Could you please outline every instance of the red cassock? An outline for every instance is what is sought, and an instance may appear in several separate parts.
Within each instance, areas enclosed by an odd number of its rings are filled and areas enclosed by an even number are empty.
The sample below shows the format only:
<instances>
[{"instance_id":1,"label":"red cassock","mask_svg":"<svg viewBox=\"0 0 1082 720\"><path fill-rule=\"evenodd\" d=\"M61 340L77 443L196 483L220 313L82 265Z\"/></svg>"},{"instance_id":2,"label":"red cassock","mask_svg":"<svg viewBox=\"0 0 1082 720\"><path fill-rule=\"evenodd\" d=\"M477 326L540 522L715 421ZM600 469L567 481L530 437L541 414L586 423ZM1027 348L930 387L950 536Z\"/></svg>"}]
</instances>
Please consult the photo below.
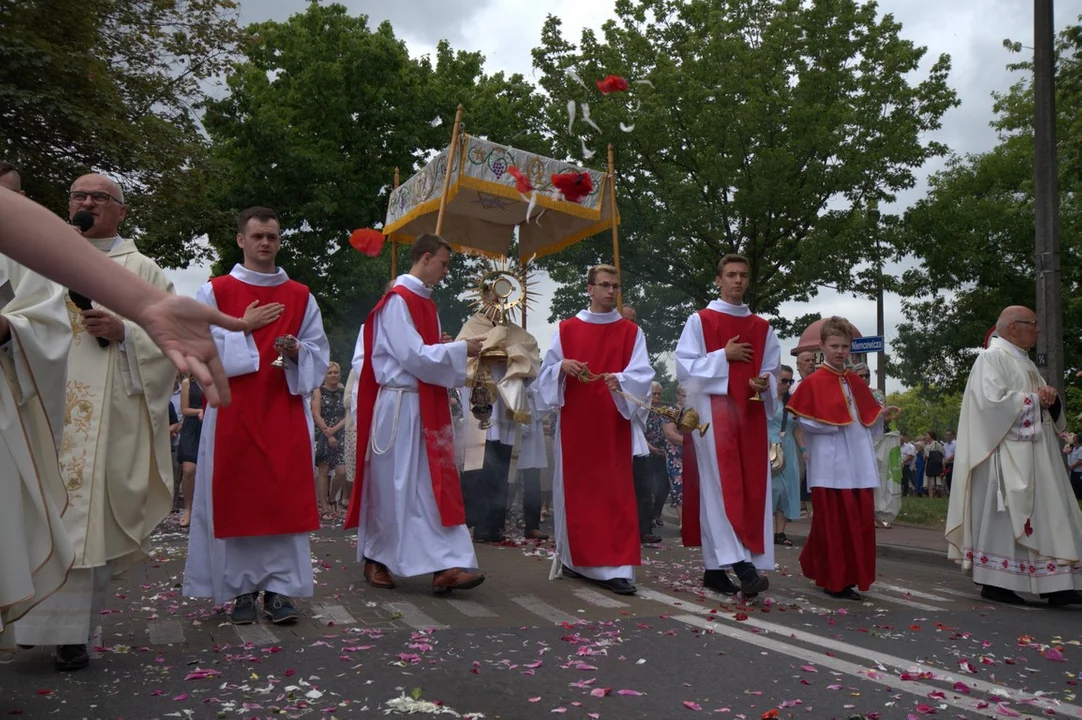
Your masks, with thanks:
<instances>
[{"instance_id":1,"label":"red cassock","mask_svg":"<svg viewBox=\"0 0 1082 720\"><path fill-rule=\"evenodd\" d=\"M753 357L751 362L729 363L728 395L711 395L711 430L714 438L726 516L740 542L754 554L765 553L764 522L768 497L768 433L765 403L750 400L754 394L749 381L759 375L770 323L755 315L739 317L708 309L699 312L706 351L711 352L722 349L734 336L752 345ZM684 475L682 539L687 546L701 546L699 478L693 450L689 463L688 454L684 455ZM685 453L690 444L690 436L685 436Z\"/></svg>"},{"instance_id":2,"label":"red cassock","mask_svg":"<svg viewBox=\"0 0 1082 720\"><path fill-rule=\"evenodd\" d=\"M874 513L874 488L840 489L816 487L810 489L813 509L812 522L808 538L799 558L803 574L828 591L839 592L853 585L866 591L875 580L876 554L876 535ZM850 389L861 425L867 428L879 421L882 410L867 384L851 371L841 372L823 364L816 372L802 381L787 406L791 413L824 424L845 427L855 422L842 383L843 377Z\"/></svg>"},{"instance_id":3,"label":"red cassock","mask_svg":"<svg viewBox=\"0 0 1082 720\"><path fill-rule=\"evenodd\" d=\"M632 424L621 415L607 386L600 379L586 383L569 377L565 379L564 404L560 412L560 437L562 458L564 506L570 554L574 565L584 567L641 565L638 517L632 470ZM630 362L638 331L637 325L625 319L601 325L571 318L560 323L559 336L564 357L581 361L595 374L623 372Z\"/></svg>"},{"instance_id":4,"label":"red cassock","mask_svg":"<svg viewBox=\"0 0 1082 720\"><path fill-rule=\"evenodd\" d=\"M276 338L285 335L299 336L309 299L309 288L290 279L278 286L254 286L227 275L211 279L216 305L225 314L240 317L254 300L262 305L277 302L285 306L282 315L274 322L251 333L260 357L259 371L229 378L233 404L218 409L215 427L215 447L213 461L213 524L216 539L310 532L319 528L318 507L312 489L313 448L304 406L304 398L289 392L285 371L271 365L280 356L274 345Z\"/></svg>"},{"instance_id":5,"label":"red cassock","mask_svg":"<svg viewBox=\"0 0 1082 720\"><path fill-rule=\"evenodd\" d=\"M413 292L405 285L395 285L379 302L367 317L364 327L364 347L366 352L357 391L357 468L344 529L356 528L359 524L362 490L365 477L367 449L370 441L375 405L379 390L371 360L379 312L392 295L397 295L405 301L415 328L425 344L439 344L440 336L437 308L434 302ZM448 392L447 388L418 381L421 421L433 491L443 527L465 524L465 512L454 450L454 440Z\"/></svg>"}]
</instances>

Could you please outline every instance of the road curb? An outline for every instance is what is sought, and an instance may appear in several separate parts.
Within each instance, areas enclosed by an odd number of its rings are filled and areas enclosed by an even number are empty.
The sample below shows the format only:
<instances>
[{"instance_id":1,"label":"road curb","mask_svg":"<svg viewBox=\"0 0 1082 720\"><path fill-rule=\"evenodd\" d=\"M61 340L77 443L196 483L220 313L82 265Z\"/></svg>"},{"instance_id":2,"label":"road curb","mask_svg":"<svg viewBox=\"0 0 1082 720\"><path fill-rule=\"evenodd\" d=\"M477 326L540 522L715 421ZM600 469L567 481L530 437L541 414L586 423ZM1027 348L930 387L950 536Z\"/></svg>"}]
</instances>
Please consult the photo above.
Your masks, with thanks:
<instances>
[{"instance_id":1,"label":"road curb","mask_svg":"<svg viewBox=\"0 0 1082 720\"><path fill-rule=\"evenodd\" d=\"M904 562L911 562L942 567L959 568L959 564L948 558L946 546L942 551L910 546L884 543L877 543L877 557ZM789 538L801 548L806 541L806 536L788 533Z\"/></svg>"}]
</instances>

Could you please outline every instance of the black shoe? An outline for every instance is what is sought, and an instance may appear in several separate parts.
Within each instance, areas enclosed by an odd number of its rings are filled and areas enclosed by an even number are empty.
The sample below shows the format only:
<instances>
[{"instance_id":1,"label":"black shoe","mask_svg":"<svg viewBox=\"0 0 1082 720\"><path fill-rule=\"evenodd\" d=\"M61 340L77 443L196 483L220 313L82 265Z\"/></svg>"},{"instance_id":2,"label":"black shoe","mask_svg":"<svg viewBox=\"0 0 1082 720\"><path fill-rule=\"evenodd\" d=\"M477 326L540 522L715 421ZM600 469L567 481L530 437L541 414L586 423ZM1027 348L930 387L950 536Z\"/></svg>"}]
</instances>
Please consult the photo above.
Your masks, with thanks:
<instances>
[{"instance_id":1,"label":"black shoe","mask_svg":"<svg viewBox=\"0 0 1082 720\"><path fill-rule=\"evenodd\" d=\"M751 597L765 591L769 588L769 579L759 574L753 564L747 561L742 561L732 566L734 571L740 580L742 593L747 597Z\"/></svg>"},{"instance_id":2,"label":"black shoe","mask_svg":"<svg viewBox=\"0 0 1082 720\"><path fill-rule=\"evenodd\" d=\"M562 575L565 577L575 579L580 579L584 577L583 575L569 567L565 565L562 568Z\"/></svg>"},{"instance_id":3,"label":"black shoe","mask_svg":"<svg viewBox=\"0 0 1082 720\"><path fill-rule=\"evenodd\" d=\"M626 579L622 578L616 578L605 581L599 581L599 584L616 594L621 595L631 595L636 593L637 588Z\"/></svg>"},{"instance_id":4,"label":"black shoe","mask_svg":"<svg viewBox=\"0 0 1082 720\"><path fill-rule=\"evenodd\" d=\"M86 644L78 644L76 645L62 645L57 647L56 653L54 659L54 666L57 671L72 671L84 668L88 666L90 661Z\"/></svg>"},{"instance_id":5,"label":"black shoe","mask_svg":"<svg viewBox=\"0 0 1082 720\"><path fill-rule=\"evenodd\" d=\"M782 533L774 533L774 545L780 545L790 547L793 545L792 541L788 539L785 533L781 532Z\"/></svg>"},{"instance_id":6,"label":"black shoe","mask_svg":"<svg viewBox=\"0 0 1082 720\"><path fill-rule=\"evenodd\" d=\"M1013 605L1025 605L1026 603L1024 599L1013 591L989 585L983 585L980 594L982 598L995 602Z\"/></svg>"},{"instance_id":7,"label":"black shoe","mask_svg":"<svg viewBox=\"0 0 1082 720\"><path fill-rule=\"evenodd\" d=\"M644 533L640 535L640 542L643 544L654 544L662 542L662 538L656 535L649 533Z\"/></svg>"},{"instance_id":8,"label":"black shoe","mask_svg":"<svg viewBox=\"0 0 1082 720\"><path fill-rule=\"evenodd\" d=\"M834 598L839 599L858 601L863 599L861 595L851 586L841 591L835 591L825 590L826 594Z\"/></svg>"},{"instance_id":9,"label":"black shoe","mask_svg":"<svg viewBox=\"0 0 1082 720\"><path fill-rule=\"evenodd\" d=\"M1074 604L1082 604L1082 593L1074 589L1042 594L1041 597L1047 599L1049 607L1062 607Z\"/></svg>"},{"instance_id":10,"label":"black shoe","mask_svg":"<svg viewBox=\"0 0 1082 720\"><path fill-rule=\"evenodd\" d=\"M707 588L725 594L734 595L739 592L741 588L732 581L725 570L718 569L716 570L705 570L703 578L703 585Z\"/></svg>"},{"instance_id":11,"label":"black shoe","mask_svg":"<svg viewBox=\"0 0 1082 720\"><path fill-rule=\"evenodd\" d=\"M256 593L250 593L236 597L230 615L231 622L236 625L244 625L256 623L257 617L255 604L256 598Z\"/></svg>"},{"instance_id":12,"label":"black shoe","mask_svg":"<svg viewBox=\"0 0 1082 720\"><path fill-rule=\"evenodd\" d=\"M36 646L34 645L22 644L17 644L17 648L21 649L26 650L34 649Z\"/></svg>"},{"instance_id":13,"label":"black shoe","mask_svg":"<svg viewBox=\"0 0 1082 720\"><path fill-rule=\"evenodd\" d=\"M297 620L298 614L292 601L289 597L280 594L264 591L263 608L265 616L275 624L289 623Z\"/></svg>"},{"instance_id":14,"label":"black shoe","mask_svg":"<svg viewBox=\"0 0 1082 720\"><path fill-rule=\"evenodd\" d=\"M659 517L654 520L654 524L658 527L664 527L664 523L661 517Z\"/></svg>"}]
</instances>

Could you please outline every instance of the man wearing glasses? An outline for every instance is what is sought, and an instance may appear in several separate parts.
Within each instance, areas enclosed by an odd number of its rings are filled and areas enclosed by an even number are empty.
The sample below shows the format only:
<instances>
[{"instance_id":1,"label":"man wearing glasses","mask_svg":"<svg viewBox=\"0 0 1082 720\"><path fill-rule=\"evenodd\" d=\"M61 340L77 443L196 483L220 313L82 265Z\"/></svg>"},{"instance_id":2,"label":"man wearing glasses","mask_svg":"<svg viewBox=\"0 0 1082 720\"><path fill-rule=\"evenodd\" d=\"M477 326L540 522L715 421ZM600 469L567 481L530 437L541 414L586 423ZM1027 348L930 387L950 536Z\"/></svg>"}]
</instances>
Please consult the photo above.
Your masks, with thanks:
<instances>
[{"instance_id":1,"label":"man wearing glasses","mask_svg":"<svg viewBox=\"0 0 1082 720\"><path fill-rule=\"evenodd\" d=\"M997 334L974 362L962 400L946 533L949 557L959 561L966 570L972 569L974 582L982 586L982 598L1017 606L1031 602L1018 593L1039 594L1051 607L1082 603L1082 515L1072 493L1056 433L1065 428L1066 410L1056 389L1046 383L1027 353L1035 346L1040 331L1034 311L1016 305L1003 310L996 325Z\"/></svg>"},{"instance_id":2,"label":"man wearing glasses","mask_svg":"<svg viewBox=\"0 0 1082 720\"><path fill-rule=\"evenodd\" d=\"M68 297L67 306L73 337L69 354L66 390L68 414L59 455L61 475L67 488L69 505L62 520L75 552L74 566L63 587L16 624L16 638L21 645L56 645L55 668L74 671L89 664L87 644L99 614L108 580L148 554L150 533L171 510L171 463L168 409L176 368L141 327L98 306L82 310ZM159 267L117 232L128 211L119 184L99 174L82 175L72 184L69 197L69 220L82 210L90 214L94 223L82 234L88 241L128 270L169 293L174 288Z\"/></svg>"},{"instance_id":3,"label":"man wearing glasses","mask_svg":"<svg viewBox=\"0 0 1082 720\"><path fill-rule=\"evenodd\" d=\"M743 300L750 283L750 263L745 257L729 254L719 259L716 282L721 297L688 318L676 348L677 379L687 391L688 407L695 407L701 419L712 422L706 436L691 435L697 462L684 465L683 539L686 545L702 545L705 569L704 586L724 593L753 595L769 588L769 581L756 570L774 570L774 547L772 535L771 470L769 459L768 418L775 416L778 400L777 380L780 367L780 345L768 321L752 313ZM723 569L732 566L741 584L735 585Z\"/></svg>"},{"instance_id":4,"label":"man wearing glasses","mask_svg":"<svg viewBox=\"0 0 1082 720\"><path fill-rule=\"evenodd\" d=\"M570 577L585 577L620 595L634 594L634 567L641 564L639 523L633 475L633 456L647 453L645 436L632 420L646 411L614 391L646 399L654 376L642 331L614 309L620 285L616 267L598 264L588 272L589 309L561 322L535 384L541 405L558 410L555 434L553 501L558 559Z\"/></svg>"}]
</instances>

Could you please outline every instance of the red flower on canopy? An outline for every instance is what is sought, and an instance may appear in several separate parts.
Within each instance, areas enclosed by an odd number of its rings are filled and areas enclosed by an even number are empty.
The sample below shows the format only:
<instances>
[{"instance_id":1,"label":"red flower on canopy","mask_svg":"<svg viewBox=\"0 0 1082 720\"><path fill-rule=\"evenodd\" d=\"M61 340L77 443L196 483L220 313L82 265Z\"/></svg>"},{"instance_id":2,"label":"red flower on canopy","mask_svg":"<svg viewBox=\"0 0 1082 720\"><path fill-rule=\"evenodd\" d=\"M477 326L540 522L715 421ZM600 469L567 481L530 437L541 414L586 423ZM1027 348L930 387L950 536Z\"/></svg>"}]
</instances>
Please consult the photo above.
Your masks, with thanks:
<instances>
[{"instance_id":1,"label":"red flower on canopy","mask_svg":"<svg viewBox=\"0 0 1082 720\"><path fill-rule=\"evenodd\" d=\"M550 176L552 183L561 193L568 202L578 203L592 192L593 188L592 181L588 173L563 173Z\"/></svg>"},{"instance_id":2,"label":"red flower on canopy","mask_svg":"<svg viewBox=\"0 0 1082 720\"><path fill-rule=\"evenodd\" d=\"M519 193L525 195L533 191L534 187L529 180L517 167L512 165L508 167L508 173L514 177L516 181L516 188Z\"/></svg>"},{"instance_id":3,"label":"red flower on canopy","mask_svg":"<svg viewBox=\"0 0 1082 720\"><path fill-rule=\"evenodd\" d=\"M1031 525L1030 519L1027 519L1024 526L1024 531L1027 536L1031 536L1033 533L1033 529Z\"/></svg>"},{"instance_id":4,"label":"red flower on canopy","mask_svg":"<svg viewBox=\"0 0 1082 720\"><path fill-rule=\"evenodd\" d=\"M615 75L609 75L603 79L595 82L599 90L604 96L614 92L623 92L627 91L629 86L628 82L625 78Z\"/></svg>"},{"instance_id":5,"label":"red flower on canopy","mask_svg":"<svg viewBox=\"0 0 1082 720\"><path fill-rule=\"evenodd\" d=\"M384 241L384 237L383 233L377 230L366 228L354 230L350 236L349 241L352 247L356 250L370 257L377 257L380 253L382 249Z\"/></svg>"}]
</instances>

